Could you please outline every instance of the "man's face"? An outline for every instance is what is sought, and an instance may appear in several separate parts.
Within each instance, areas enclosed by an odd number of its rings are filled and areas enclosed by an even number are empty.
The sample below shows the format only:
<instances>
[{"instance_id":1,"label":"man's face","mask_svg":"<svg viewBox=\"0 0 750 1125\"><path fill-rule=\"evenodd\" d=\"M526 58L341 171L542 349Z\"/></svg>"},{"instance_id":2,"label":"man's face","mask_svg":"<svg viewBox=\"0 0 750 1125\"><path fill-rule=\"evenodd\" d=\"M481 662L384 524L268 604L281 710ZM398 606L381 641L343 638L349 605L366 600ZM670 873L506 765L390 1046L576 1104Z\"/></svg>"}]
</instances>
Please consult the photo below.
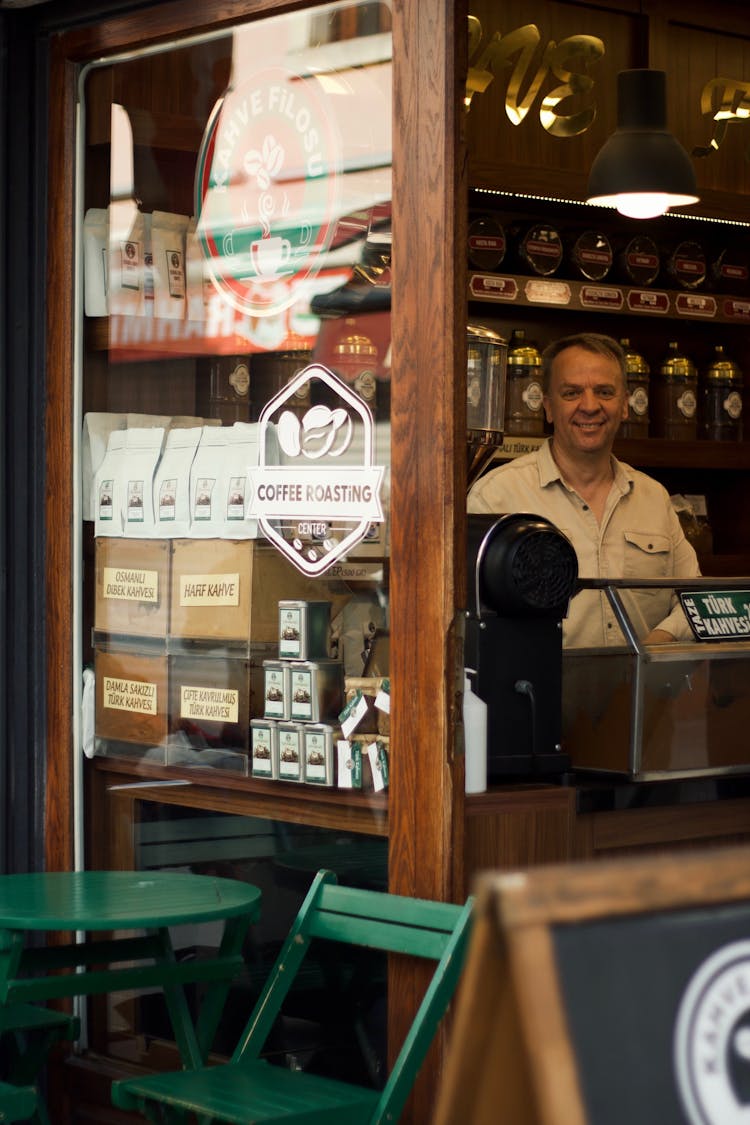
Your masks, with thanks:
<instances>
[{"instance_id":1,"label":"man's face","mask_svg":"<svg viewBox=\"0 0 750 1125\"><path fill-rule=\"evenodd\" d=\"M554 446L571 456L610 450L620 423L628 416L628 405L625 383L616 359L576 346L563 350L553 361L549 390L543 400L547 420L554 425Z\"/></svg>"}]
</instances>

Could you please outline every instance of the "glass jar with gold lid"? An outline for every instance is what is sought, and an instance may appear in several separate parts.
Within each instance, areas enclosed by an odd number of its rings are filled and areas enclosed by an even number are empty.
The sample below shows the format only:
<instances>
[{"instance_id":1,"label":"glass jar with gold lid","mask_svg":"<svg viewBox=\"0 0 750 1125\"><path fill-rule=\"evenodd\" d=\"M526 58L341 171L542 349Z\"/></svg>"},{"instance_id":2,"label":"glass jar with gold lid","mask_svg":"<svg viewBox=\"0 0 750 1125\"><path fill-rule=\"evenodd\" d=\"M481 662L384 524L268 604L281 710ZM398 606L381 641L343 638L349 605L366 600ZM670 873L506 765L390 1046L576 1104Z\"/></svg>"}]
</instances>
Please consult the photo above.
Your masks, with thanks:
<instances>
[{"instance_id":1,"label":"glass jar with gold lid","mask_svg":"<svg viewBox=\"0 0 750 1125\"><path fill-rule=\"evenodd\" d=\"M628 406L628 417L621 425L619 435L624 438L643 438L649 435L649 399L650 367L642 355L632 349L628 338L623 338L619 342L625 354L625 360Z\"/></svg>"},{"instance_id":2,"label":"glass jar with gold lid","mask_svg":"<svg viewBox=\"0 0 750 1125\"><path fill-rule=\"evenodd\" d=\"M700 398L700 436L712 441L728 441L743 440L743 374L737 363L727 356L722 345L718 344L714 347L714 360L703 377Z\"/></svg>"},{"instance_id":3,"label":"glass jar with gold lid","mask_svg":"<svg viewBox=\"0 0 750 1125\"><path fill-rule=\"evenodd\" d=\"M469 442L484 445L496 445L502 442L505 407L507 342L503 337L493 330L480 325L470 324L467 328L467 429Z\"/></svg>"},{"instance_id":4,"label":"glass jar with gold lid","mask_svg":"<svg viewBox=\"0 0 750 1125\"><path fill-rule=\"evenodd\" d=\"M349 384L375 415L377 403L377 379L378 351L376 346L368 336L358 333L352 333L341 337L333 351L333 366L335 371L345 382Z\"/></svg>"},{"instance_id":5,"label":"glass jar with gold lid","mask_svg":"<svg viewBox=\"0 0 750 1125\"><path fill-rule=\"evenodd\" d=\"M677 440L694 440L697 436L697 409L698 375L696 366L690 357L681 352L677 341L669 341L667 353L660 364L658 375L654 380L651 387L652 429L654 436Z\"/></svg>"},{"instance_id":6,"label":"glass jar with gold lid","mask_svg":"<svg viewBox=\"0 0 750 1125\"><path fill-rule=\"evenodd\" d=\"M507 369L506 418L505 432L509 435L540 436L544 434L544 422L542 376L542 357L533 342L526 339L525 330L516 328L512 334L508 347Z\"/></svg>"}]
</instances>

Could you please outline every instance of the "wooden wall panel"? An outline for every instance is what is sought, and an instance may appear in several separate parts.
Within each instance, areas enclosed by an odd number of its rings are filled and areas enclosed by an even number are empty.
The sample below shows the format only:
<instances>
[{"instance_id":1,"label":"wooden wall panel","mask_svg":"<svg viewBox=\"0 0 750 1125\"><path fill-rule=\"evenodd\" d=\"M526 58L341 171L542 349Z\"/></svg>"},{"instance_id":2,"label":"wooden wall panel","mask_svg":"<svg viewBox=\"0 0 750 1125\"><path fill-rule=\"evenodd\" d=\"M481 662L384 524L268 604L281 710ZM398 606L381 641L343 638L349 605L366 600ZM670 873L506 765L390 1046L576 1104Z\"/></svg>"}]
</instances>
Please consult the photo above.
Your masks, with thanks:
<instances>
[{"instance_id":1,"label":"wooden wall panel","mask_svg":"<svg viewBox=\"0 0 750 1125\"><path fill-rule=\"evenodd\" d=\"M713 115L720 105L718 92L706 114L702 111L701 96L707 82L723 77L750 84L750 9L726 2L708 6L688 0L685 4L596 3L584 6L567 0L533 0L532 5L513 0L499 7L490 0L473 0L470 9L483 26L482 48L495 31L504 36L528 23L537 26L541 40L521 82L523 94L541 65L544 46L572 35L592 35L604 41L605 54L588 68L594 83L591 94L566 102L566 114L595 102L597 116L582 135L554 138L541 125L539 112L543 98L561 83L550 69L521 124L513 125L505 112L505 100L516 55L505 69L499 68L485 93L475 93L467 122L470 186L583 200L589 169L598 150L616 126L617 73L623 69L650 65L667 73L667 125L692 156L693 149L707 147L714 132ZM692 213L749 219L741 200L750 193L750 120L730 125L718 152L694 159L701 201ZM735 104L750 105L750 94L735 91Z\"/></svg>"},{"instance_id":2,"label":"wooden wall panel","mask_svg":"<svg viewBox=\"0 0 750 1125\"><path fill-rule=\"evenodd\" d=\"M713 114L719 107L720 95L714 95L712 112L704 115L701 110L701 95L706 84L719 77L747 82L746 104L750 104L750 29L748 17L744 12L738 13L738 23L746 26L743 34L740 27L733 33L716 31L710 25L710 9L706 6L703 27L687 25L675 17L652 26L652 64L667 71L669 127L692 155L695 147L707 147L714 132ZM731 124L718 151L708 156L693 158L700 191L750 195L750 124L746 119L743 124ZM737 217L750 218L749 213Z\"/></svg>"},{"instance_id":3,"label":"wooden wall panel","mask_svg":"<svg viewBox=\"0 0 750 1125\"><path fill-rule=\"evenodd\" d=\"M576 826L575 802L576 796L574 788L551 786L521 786L506 786L481 797L467 797L464 846L466 873L466 894L472 890L478 872L489 869L508 869L569 860L574 853Z\"/></svg>"},{"instance_id":4,"label":"wooden wall panel","mask_svg":"<svg viewBox=\"0 0 750 1125\"><path fill-rule=\"evenodd\" d=\"M543 98L562 83L550 69L521 125L513 125L505 112L504 104L512 69L508 68L497 74L485 92L474 96L467 122L470 186L497 187L504 190L544 194L562 193L565 198L584 198L588 166L616 123L615 101L616 75L620 70L643 64L639 56L639 18L633 4L599 9L555 0L536 0L531 4L513 0L499 6L491 0L472 0L469 11L480 20L483 32L482 46L497 31L503 36L529 23L536 25L541 39L520 87L524 93L542 63L543 50L552 39L556 43L572 35L592 36L604 41L605 55L592 64L588 72L594 83L591 93L565 102L566 116L595 104L596 116L584 134L567 138L553 137L541 125L539 113Z\"/></svg>"}]
</instances>

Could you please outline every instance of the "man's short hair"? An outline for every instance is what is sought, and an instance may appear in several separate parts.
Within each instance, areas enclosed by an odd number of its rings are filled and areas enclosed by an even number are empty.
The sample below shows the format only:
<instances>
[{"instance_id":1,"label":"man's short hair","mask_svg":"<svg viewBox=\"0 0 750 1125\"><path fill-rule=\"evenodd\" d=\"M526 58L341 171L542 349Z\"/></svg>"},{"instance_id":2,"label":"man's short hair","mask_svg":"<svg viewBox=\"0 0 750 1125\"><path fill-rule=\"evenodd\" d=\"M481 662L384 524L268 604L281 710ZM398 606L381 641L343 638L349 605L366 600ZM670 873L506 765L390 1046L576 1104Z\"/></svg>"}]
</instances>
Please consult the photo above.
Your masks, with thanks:
<instances>
[{"instance_id":1,"label":"man's short hair","mask_svg":"<svg viewBox=\"0 0 750 1125\"><path fill-rule=\"evenodd\" d=\"M590 333L580 333L564 337L550 343L544 350L542 354L543 367L542 372L543 391L546 395L549 390L552 364L556 357L565 350L572 347L579 347L587 351L603 355L614 360L618 363L622 376L624 389L627 385L625 353L619 343L614 339L604 334Z\"/></svg>"}]
</instances>

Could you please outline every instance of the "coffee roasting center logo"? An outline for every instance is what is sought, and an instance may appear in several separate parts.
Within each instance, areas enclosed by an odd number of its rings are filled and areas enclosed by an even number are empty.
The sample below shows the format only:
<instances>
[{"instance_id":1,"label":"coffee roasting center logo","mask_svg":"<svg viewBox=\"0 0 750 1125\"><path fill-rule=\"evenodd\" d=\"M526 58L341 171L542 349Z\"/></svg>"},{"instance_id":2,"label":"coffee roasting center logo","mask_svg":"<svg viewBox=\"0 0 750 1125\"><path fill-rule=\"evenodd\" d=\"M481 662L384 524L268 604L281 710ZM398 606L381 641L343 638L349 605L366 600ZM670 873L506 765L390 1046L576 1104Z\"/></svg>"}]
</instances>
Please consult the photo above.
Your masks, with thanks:
<instances>
[{"instance_id":1,"label":"coffee roasting center logo","mask_svg":"<svg viewBox=\"0 0 750 1125\"><path fill-rule=\"evenodd\" d=\"M214 108L205 131L198 160L195 187L195 208L198 236L212 283L232 307L251 316L273 316L293 303L294 295L289 280L303 280L318 273L333 235L340 182L340 145L336 130L318 93L315 79L278 68L270 68L229 90Z\"/></svg>"},{"instance_id":2,"label":"coffee roasting center logo","mask_svg":"<svg viewBox=\"0 0 750 1125\"><path fill-rule=\"evenodd\" d=\"M265 536L305 574L320 575L364 539L371 524L384 521L380 497L384 468L373 463L373 420L369 408L340 378L323 365L313 363L301 371L264 407L259 419L259 466L248 470L251 492L248 516L258 519ZM303 412L289 408L291 404L302 399L314 403Z\"/></svg>"},{"instance_id":3,"label":"coffee roasting center logo","mask_svg":"<svg viewBox=\"0 0 750 1125\"><path fill-rule=\"evenodd\" d=\"M681 1001L675 1026L674 1045L674 1061L678 1090L690 1125L747 1125L750 1121L750 941L739 941L723 947L703 962L691 979Z\"/></svg>"}]
</instances>

